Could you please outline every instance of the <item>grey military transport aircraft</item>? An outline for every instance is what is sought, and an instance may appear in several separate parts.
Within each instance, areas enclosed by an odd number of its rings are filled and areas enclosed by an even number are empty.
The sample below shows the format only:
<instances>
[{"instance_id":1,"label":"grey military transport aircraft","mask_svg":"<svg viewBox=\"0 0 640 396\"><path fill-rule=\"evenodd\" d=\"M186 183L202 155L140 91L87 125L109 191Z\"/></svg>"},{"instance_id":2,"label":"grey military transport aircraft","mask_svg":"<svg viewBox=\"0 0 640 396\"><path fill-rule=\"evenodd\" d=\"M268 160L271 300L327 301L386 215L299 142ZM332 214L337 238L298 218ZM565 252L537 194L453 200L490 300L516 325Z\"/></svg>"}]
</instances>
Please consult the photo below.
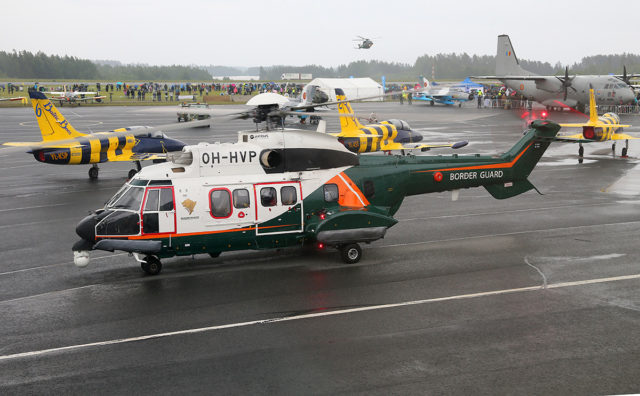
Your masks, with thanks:
<instances>
[{"instance_id":1,"label":"grey military transport aircraft","mask_svg":"<svg viewBox=\"0 0 640 396\"><path fill-rule=\"evenodd\" d=\"M491 79L500 80L509 88L550 108L572 107L584 112L586 106L589 102L590 87L594 88L597 105L614 105L631 103L637 101L633 90L626 81L626 76L602 75L570 75L567 67L563 75L540 76L526 70L521 67L508 35L499 35L498 39L496 61L496 76L476 76L472 78L481 79Z\"/></svg>"}]
</instances>

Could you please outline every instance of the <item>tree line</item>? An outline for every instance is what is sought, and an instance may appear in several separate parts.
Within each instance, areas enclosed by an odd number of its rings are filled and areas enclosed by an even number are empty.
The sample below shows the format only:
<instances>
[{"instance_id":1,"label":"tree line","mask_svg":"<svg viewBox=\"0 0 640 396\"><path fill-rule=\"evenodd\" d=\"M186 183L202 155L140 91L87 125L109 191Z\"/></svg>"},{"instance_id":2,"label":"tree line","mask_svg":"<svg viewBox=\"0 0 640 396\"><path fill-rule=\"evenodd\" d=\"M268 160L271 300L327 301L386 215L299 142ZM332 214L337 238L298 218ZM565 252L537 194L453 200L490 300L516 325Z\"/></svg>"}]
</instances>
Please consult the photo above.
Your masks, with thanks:
<instances>
[{"instance_id":1,"label":"tree line","mask_svg":"<svg viewBox=\"0 0 640 396\"><path fill-rule=\"evenodd\" d=\"M211 65L203 67L174 65L170 66L126 65L113 61L93 61L69 56L47 55L41 52L17 51L12 52L0 51L0 78L59 79L120 80L156 81L169 80L181 81L188 80L206 81L211 80L211 74L240 75L259 75L262 81L280 80L282 73L310 73L315 77L335 77L368 76L378 80L383 76L389 81L414 81L420 74L430 78L434 75L436 79L460 79L474 75L493 75L495 71L495 55L473 55L452 53L419 56L413 64L381 61L357 61L333 67L314 65L297 66L281 65L241 68ZM571 74L621 74L624 65L629 73L640 73L640 55L623 53L615 55L598 55L586 57L580 61L568 66ZM558 62L552 66L549 62L521 60L522 67L537 74L563 74L565 66Z\"/></svg>"},{"instance_id":2,"label":"tree line","mask_svg":"<svg viewBox=\"0 0 640 396\"><path fill-rule=\"evenodd\" d=\"M164 80L174 80L178 81L193 80L207 81L212 78L207 71L199 67L174 65L170 66L124 65L118 63L110 64L96 63L90 60L77 58L72 56L47 55L41 52L33 53L26 51L17 51L12 52L0 51L0 78L56 79L72 79L105 80L117 81L122 80L151 81Z\"/></svg>"}]
</instances>

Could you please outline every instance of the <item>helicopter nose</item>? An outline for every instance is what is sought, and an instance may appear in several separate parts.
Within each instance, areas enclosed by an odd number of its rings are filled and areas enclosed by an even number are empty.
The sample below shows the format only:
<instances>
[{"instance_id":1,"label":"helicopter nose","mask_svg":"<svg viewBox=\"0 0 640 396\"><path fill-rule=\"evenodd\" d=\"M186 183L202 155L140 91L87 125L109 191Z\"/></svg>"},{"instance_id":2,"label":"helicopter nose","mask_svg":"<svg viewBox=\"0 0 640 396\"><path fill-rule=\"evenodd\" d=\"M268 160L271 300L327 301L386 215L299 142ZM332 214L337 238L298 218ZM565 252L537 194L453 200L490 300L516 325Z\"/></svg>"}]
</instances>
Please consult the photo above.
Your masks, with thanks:
<instances>
[{"instance_id":1,"label":"helicopter nose","mask_svg":"<svg viewBox=\"0 0 640 396\"><path fill-rule=\"evenodd\" d=\"M87 216L80 221L76 227L76 232L78 236L85 240L90 241L95 241L95 234L96 218L94 214Z\"/></svg>"}]
</instances>

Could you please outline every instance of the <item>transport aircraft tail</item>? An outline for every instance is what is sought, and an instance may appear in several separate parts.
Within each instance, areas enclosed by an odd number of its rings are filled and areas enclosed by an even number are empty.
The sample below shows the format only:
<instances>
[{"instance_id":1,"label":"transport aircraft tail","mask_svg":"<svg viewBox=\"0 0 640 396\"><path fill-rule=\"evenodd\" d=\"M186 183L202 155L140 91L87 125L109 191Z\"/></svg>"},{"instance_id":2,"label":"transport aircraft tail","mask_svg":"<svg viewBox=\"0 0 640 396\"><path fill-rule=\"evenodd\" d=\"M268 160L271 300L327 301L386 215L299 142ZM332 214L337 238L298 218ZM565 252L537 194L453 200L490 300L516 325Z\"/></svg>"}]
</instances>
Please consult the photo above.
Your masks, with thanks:
<instances>
[{"instance_id":1,"label":"transport aircraft tail","mask_svg":"<svg viewBox=\"0 0 640 396\"><path fill-rule=\"evenodd\" d=\"M499 35L497 44L496 65L496 76L525 76L532 75L534 74L521 68L519 61L516 55L508 35Z\"/></svg>"}]
</instances>

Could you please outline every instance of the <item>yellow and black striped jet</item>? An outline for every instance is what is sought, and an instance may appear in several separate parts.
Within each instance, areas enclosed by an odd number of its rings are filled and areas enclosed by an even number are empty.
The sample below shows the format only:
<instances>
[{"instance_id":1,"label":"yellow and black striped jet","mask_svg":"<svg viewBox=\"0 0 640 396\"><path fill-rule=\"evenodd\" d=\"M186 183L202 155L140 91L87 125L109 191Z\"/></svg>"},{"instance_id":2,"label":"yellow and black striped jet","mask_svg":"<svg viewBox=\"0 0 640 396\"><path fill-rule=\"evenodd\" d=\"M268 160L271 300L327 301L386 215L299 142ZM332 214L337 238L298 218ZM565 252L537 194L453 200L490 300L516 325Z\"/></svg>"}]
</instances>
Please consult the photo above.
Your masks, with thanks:
<instances>
[{"instance_id":1,"label":"yellow and black striped jet","mask_svg":"<svg viewBox=\"0 0 640 396\"><path fill-rule=\"evenodd\" d=\"M451 148L455 149L466 146L469 142L463 141L454 143L436 144L414 144L423 140L423 136L419 133L412 130L408 123L402 120L392 119L378 123L363 125L355 114L342 89L336 89L337 104L340 117L341 133L330 133L337 137L350 151L358 153L399 150L416 150L426 151L433 148Z\"/></svg>"},{"instance_id":2,"label":"yellow and black striped jet","mask_svg":"<svg viewBox=\"0 0 640 396\"><path fill-rule=\"evenodd\" d=\"M138 169L131 169L128 175L130 179L141 167L140 160L164 160L164 153L181 150L186 145L181 141L169 138L159 128L143 127L130 127L116 129L112 131L87 134L81 133L74 128L43 93L30 89L29 94L43 140L39 142L8 142L3 145L28 148L27 152L32 154L40 162L51 164L66 165L93 164L89 171L89 178L94 179L98 178L99 169L97 164L112 161L130 161L135 163Z\"/></svg>"},{"instance_id":3,"label":"yellow and black striped jet","mask_svg":"<svg viewBox=\"0 0 640 396\"><path fill-rule=\"evenodd\" d=\"M590 115L589 120L585 123L573 123L559 124L563 127L579 127L583 130L581 134L567 135L557 135L555 140L566 142L579 143L579 163L583 162L584 149L582 143L613 141L612 149L615 153L616 140L625 140L625 146L622 150L621 156L626 158L628 151L628 144L630 139L640 139L639 137L635 137L621 132L624 127L630 127L631 125L621 125L619 115L611 112L598 116L594 92L594 88L590 88L590 104L589 102Z\"/></svg>"}]
</instances>

